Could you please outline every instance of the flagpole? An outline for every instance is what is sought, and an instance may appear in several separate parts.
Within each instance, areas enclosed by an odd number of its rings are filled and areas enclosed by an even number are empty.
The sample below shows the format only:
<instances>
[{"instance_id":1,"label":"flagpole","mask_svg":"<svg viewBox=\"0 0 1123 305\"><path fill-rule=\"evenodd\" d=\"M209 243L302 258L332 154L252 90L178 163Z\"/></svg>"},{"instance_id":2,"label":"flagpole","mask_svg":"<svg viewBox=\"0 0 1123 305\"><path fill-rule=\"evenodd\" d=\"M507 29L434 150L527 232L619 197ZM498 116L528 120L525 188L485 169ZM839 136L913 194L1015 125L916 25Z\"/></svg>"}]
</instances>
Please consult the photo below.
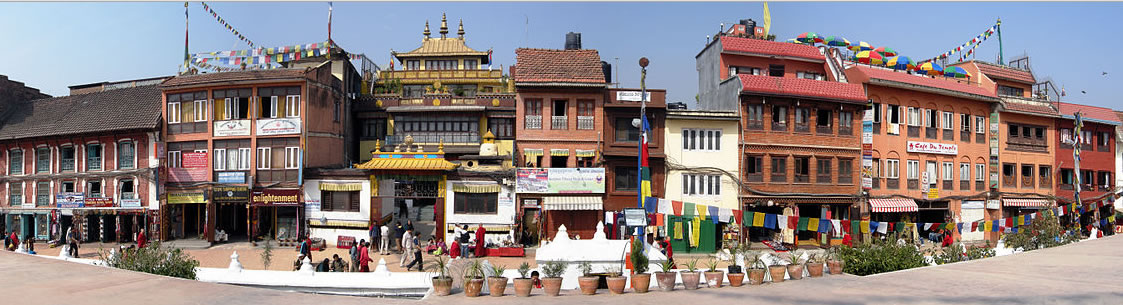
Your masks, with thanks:
<instances>
[{"instance_id":1,"label":"flagpole","mask_svg":"<svg viewBox=\"0 0 1123 305\"><path fill-rule=\"evenodd\" d=\"M185 12L185 37L184 60L184 74L188 73L190 69L189 64L190 57L189 54L189 43L188 45L189 39L189 15L188 10L189 2L184 2Z\"/></svg>"},{"instance_id":2,"label":"flagpole","mask_svg":"<svg viewBox=\"0 0 1123 305\"><path fill-rule=\"evenodd\" d=\"M645 83L646 73L646 67L650 61L645 57L641 57L639 64L641 68L641 78L640 87L641 91L640 100L641 107L640 112L640 122L641 142L637 146L638 150L637 167L637 208L644 208L643 169L643 158L645 157L643 153L647 138L647 131L644 122L646 118L646 102L647 104ZM637 232L640 237L645 234L644 227L640 227Z\"/></svg>"}]
</instances>

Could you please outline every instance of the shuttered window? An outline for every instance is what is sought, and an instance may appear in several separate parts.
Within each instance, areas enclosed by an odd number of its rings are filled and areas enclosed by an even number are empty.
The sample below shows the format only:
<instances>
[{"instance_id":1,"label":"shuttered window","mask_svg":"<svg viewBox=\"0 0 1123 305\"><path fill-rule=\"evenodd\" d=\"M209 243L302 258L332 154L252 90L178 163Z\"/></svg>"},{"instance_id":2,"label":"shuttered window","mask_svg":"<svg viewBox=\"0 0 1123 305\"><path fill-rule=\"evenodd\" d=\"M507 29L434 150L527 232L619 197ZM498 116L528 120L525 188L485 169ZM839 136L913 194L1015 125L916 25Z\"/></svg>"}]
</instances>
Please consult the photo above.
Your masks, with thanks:
<instances>
[{"instance_id":1,"label":"shuttered window","mask_svg":"<svg viewBox=\"0 0 1123 305\"><path fill-rule=\"evenodd\" d=\"M322 191L322 204L321 209L322 211L345 212L360 212L360 196L358 191L345 191L341 192L331 191Z\"/></svg>"}]
</instances>

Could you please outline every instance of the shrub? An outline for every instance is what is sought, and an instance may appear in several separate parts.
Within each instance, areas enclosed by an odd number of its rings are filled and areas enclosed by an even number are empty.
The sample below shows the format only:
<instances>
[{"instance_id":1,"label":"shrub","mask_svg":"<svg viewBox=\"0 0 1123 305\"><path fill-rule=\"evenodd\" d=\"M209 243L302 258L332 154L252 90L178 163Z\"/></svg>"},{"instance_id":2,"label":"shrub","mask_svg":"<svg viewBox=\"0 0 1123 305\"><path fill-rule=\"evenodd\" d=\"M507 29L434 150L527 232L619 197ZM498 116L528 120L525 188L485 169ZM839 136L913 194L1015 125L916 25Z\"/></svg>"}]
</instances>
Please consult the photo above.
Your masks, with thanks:
<instances>
[{"instance_id":1,"label":"shrub","mask_svg":"<svg viewBox=\"0 0 1123 305\"><path fill-rule=\"evenodd\" d=\"M844 272L861 276L901 270L925 266L925 258L915 246L893 242L884 242L877 239L872 242L862 243L854 247L843 246L839 250L838 255L844 263ZM896 240L896 238L890 238L887 240Z\"/></svg>"},{"instance_id":2,"label":"shrub","mask_svg":"<svg viewBox=\"0 0 1123 305\"><path fill-rule=\"evenodd\" d=\"M993 249L988 241L984 247L968 247L966 251L966 255L967 259L971 260L978 259L987 258L995 256L995 250Z\"/></svg>"},{"instance_id":3,"label":"shrub","mask_svg":"<svg viewBox=\"0 0 1123 305\"><path fill-rule=\"evenodd\" d=\"M520 274L520 278L524 279L529 278L528 275L530 271L530 268L528 263L524 261L520 265L518 269L518 273Z\"/></svg>"},{"instance_id":4,"label":"shrub","mask_svg":"<svg viewBox=\"0 0 1123 305\"><path fill-rule=\"evenodd\" d=\"M1058 246L1077 241L1079 239L1072 235L1068 235L1065 230L1051 210L1044 210L1041 217L1033 220L1029 225L1024 225L1019 228L1018 232L1005 234L1003 236L1006 247L1028 251Z\"/></svg>"},{"instance_id":5,"label":"shrub","mask_svg":"<svg viewBox=\"0 0 1123 305\"><path fill-rule=\"evenodd\" d=\"M547 261L542 267L542 272L546 278L553 278L560 277L562 273L567 269L568 263L563 261Z\"/></svg>"},{"instance_id":6,"label":"shrub","mask_svg":"<svg viewBox=\"0 0 1123 305\"><path fill-rule=\"evenodd\" d=\"M649 261L645 251L644 243L639 238L633 239L631 250L631 257L632 263L635 273L639 274L646 273L649 267Z\"/></svg>"},{"instance_id":7,"label":"shrub","mask_svg":"<svg viewBox=\"0 0 1123 305\"><path fill-rule=\"evenodd\" d=\"M963 246L958 243L953 243L951 246L945 247L937 254L933 256L933 259L936 264L944 264L964 261L967 259L963 253L964 251Z\"/></svg>"},{"instance_id":8,"label":"shrub","mask_svg":"<svg viewBox=\"0 0 1123 305\"><path fill-rule=\"evenodd\" d=\"M196 279L196 269L199 265L198 261L180 249L163 247L160 242L155 242L143 248L128 249L110 256L104 249L99 251L99 257L108 266L116 268L194 280Z\"/></svg>"}]
</instances>

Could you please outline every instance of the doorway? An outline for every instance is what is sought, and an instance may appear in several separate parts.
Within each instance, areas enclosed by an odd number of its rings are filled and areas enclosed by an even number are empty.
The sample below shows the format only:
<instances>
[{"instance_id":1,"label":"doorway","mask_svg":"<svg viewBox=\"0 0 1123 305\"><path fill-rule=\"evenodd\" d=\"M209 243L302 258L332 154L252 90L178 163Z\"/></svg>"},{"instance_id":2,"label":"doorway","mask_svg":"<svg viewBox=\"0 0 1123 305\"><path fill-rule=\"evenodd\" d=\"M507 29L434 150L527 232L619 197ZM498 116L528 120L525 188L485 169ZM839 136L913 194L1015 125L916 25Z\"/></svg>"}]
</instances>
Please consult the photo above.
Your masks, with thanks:
<instances>
[{"instance_id":1,"label":"doorway","mask_svg":"<svg viewBox=\"0 0 1123 305\"><path fill-rule=\"evenodd\" d=\"M232 240L239 240L247 238L247 225L248 216L247 205L244 203L220 203L216 209L216 222L215 227L216 233L220 230L225 233L228 238Z\"/></svg>"},{"instance_id":2,"label":"doorway","mask_svg":"<svg viewBox=\"0 0 1123 305\"><path fill-rule=\"evenodd\" d=\"M522 216L522 238L521 243L525 246L533 246L538 245L540 239L539 235L540 229L539 225L540 221L540 209L524 209Z\"/></svg>"}]
</instances>

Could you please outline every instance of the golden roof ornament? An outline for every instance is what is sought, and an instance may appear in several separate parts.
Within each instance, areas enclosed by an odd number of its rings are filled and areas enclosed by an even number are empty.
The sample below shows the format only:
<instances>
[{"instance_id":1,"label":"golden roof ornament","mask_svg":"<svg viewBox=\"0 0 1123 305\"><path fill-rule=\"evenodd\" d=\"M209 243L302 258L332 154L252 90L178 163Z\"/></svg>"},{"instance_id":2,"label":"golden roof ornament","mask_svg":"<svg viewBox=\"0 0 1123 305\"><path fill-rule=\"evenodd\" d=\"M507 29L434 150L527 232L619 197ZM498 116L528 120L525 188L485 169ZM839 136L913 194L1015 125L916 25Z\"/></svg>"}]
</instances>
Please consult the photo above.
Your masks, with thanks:
<instances>
[{"instance_id":1,"label":"golden roof ornament","mask_svg":"<svg viewBox=\"0 0 1123 305\"><path fill-rule=\"evenodd\" d=\"M424 38L429 38L429 37L431 33L429 27L429 23L426 19L425 26L425 30L424 28L423 35L426 37Z\"/></svg>"},{"instance_id":2,"label":"golden roof ornament","mask_svg":"<svg viewBox=\"0 0 1123 305\"><path fill-rule=\"evenodd\" d=\"M489 128L483 136L483 143L494 143L495 136L494 135L491 131Z\"/></svg>"},{"instance_id":3,"label":"golden roof ornament","mask_svg":"<svg viewBox=\"0 0 1123 305\"><path fill-rule=\"evenodd\" d=\"M441 26L440 30L441 38L446 38L446 36L448 32L447 19L445 13L442 13L442 17Z\"/></svg>"},{"instance_id":4,"label":"golden roof ornament","mask_svg":"<svg viewBox=\"0 0 1123 305\"><path fill-rule=\"evenodd\" d=\"M459 23L458 32L457 32L460 39L463 39L465 34L465 32L463 26L463 20L461 19L460 18Z\"/></svg>"}]
</instances>

